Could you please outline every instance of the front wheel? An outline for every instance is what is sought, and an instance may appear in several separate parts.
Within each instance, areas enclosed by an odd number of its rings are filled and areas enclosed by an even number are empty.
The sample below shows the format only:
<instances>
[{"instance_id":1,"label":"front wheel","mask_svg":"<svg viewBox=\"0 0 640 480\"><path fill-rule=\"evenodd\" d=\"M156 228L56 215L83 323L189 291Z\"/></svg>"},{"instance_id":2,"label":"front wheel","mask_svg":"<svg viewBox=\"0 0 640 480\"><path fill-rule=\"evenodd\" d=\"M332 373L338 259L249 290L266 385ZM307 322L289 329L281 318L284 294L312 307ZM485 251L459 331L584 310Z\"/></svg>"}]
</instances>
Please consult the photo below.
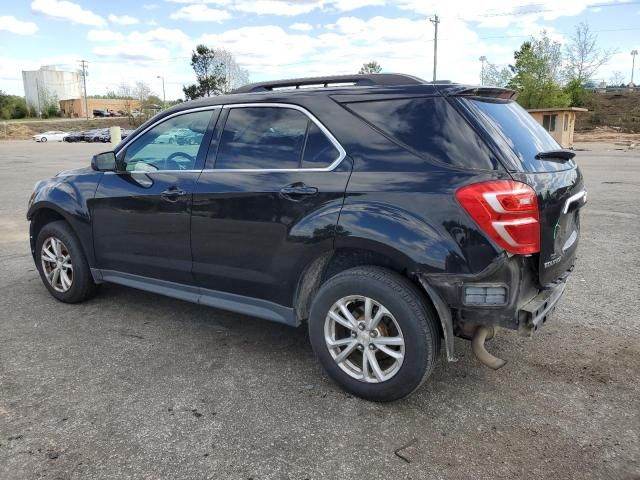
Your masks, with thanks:
<instances>
[{"instance_id":1,"label":"front wheel","mask_svg":"<svg viewBox=\"0 0 640 480\"><path fill-rule=\"evenodd\" d=\"M319 290L313 302L309 320L309 331L311 344L323 367L331 378L344 389L357 396L374 401L391 401L404 397L418 388L430 374L435 364L440 346L440 337L436 314L424 300L422 292L406 278L392 271L377 267L357 267L345 271L329 279Z\"/></svg>"},{"instance_id":2,"label":"front wheel","mask_svg":"<svg viewBox=\"0 0 640 480\"><path fill-rule=\"evenodd\" d=\"M42 137L40 141L44 143L48 142L47 141L47 137Z\"/></svg>"},{"instance_id":3,"label":"front wheel","mask_svg":"<svg viewBox=\"0 0 640 480\"><path fill-rule=\"evenodd\" d=\"M45 225L39 232L36 242L36 264L43 282L53 297L65 303L76 303L86 300L94 295L97 287L92 278L89 266L79 241L70 227L65 221L57 221Z\"/></svg>"}]
</instances>

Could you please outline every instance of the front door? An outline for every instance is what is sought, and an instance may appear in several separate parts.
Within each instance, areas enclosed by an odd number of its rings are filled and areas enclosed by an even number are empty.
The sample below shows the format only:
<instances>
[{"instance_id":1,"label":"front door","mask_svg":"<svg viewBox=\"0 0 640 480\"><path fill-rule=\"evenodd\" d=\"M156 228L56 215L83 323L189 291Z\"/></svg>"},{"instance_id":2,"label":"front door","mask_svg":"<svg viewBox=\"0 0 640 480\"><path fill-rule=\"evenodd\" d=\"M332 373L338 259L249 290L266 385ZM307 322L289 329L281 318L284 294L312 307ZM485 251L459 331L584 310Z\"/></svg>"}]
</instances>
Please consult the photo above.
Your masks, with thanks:
<instances>
[{"instance_id":1,"label":"front door","mask_svg":"<svg viewBox=\"0 0 640 480\"><path fill-rule=\"evenodd\" d=\"M267 104L225 107L219 123L225 125L217 129L217 157L210 155L210 160L195 186L192 225L193 270L195 278L203 288L251 297L290 307L300 274L313 259L332 248L339 214L351 168L351 164L344 151L327 130L301 109Z\"/></svg>"},{"instance_id":2,"label":"front door","mask_svg":"<svg viewBox=\"0 0 640 480\"><path fill-rule=\"evenodd\" d=\"M162 121L136 138L118 153L119 172L105 172L90 205L97 267L101 269L182 283L192 284L190 236L190 221L193 187L203 167L210 138L211 126L219 113L219 109L209 109L176 115Z\"/></svg>"}]
</instances>

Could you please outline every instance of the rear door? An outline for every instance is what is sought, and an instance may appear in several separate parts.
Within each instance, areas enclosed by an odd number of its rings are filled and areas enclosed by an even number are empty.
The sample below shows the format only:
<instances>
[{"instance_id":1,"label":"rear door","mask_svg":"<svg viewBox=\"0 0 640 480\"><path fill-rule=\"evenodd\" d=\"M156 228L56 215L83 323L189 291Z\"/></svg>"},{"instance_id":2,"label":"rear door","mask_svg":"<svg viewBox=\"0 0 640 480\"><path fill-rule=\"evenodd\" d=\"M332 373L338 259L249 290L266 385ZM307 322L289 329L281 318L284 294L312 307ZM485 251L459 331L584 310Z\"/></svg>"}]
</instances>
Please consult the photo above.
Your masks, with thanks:
<instances>
[{"instance_id":1,"label":"rear door","mask_svg":"<svg viewBox=\"0 0 640 480\"><path fill-rule=\"evenodd\" d=\"M514 179L530 185L536 190L540 213L541 241L541 249L538 259L539 281L541 285L549 285L574 265L580 231L580 208L586 203L586 192L582 175L575 161L571 159L567 160L558 155L542 159L537 157L539 153L562 150L558 144L533 117L513 101L476 97L468 102L472 108L482 119L481 124L488 129L492 140L498 144L500 150L510 152L508 166Z\"/></svg>"},{"instance_id":2,"label":"rear door","mask_svg":"<svg viewBox=\"0 0 640 480\"><path fill-rule=\"evenodd\" d=\"M329 132L308 112L298 106L279 104L252 104L226 106L218 123L217 137L211 147L207 165L195 186L192 225L193 274L203 288L259 299L290 307L300 274L309 263L324 252L332 249L338 218L351 168L350 162L342 148Z\"/></svg>"}]
</instances>

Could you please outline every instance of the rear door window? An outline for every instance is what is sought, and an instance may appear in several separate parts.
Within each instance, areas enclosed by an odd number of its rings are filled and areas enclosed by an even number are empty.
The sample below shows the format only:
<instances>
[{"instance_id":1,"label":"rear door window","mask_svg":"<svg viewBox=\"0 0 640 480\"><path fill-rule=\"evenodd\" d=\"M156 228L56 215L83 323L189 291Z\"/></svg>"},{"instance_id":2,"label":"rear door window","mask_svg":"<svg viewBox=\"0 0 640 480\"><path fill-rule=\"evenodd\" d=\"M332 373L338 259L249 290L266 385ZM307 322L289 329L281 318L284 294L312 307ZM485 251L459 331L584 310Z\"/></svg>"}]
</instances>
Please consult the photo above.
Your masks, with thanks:
<instances>
[{"instance_id":1,"label":"rear door window","mask_svg":"<svg viewBox=\"0 0 640 480\"><path fill-rule=\"evenodd\" d=\"M498 169L497 162L485 143L460 114L443 97L424 97L358 102L344 104L348 109L391 139L420 156L428 160L440 162L467 169Z\"/></svg>"},{"instance_id":2,"label":"rear door window","mask_svg":"<svg viewBox=\"0 0 640 480\"><path fill-rule=\"evenodd\" d=\"M319 127L314 122L310 121L301 165L302 168L326 168L339 158L340 153L334 145Z\"/></svg>"},{"instance_id":3,"label":"rear door window","mask_svg":"<svg viewBox=\"0 0 640 480\"><path fill-rule=\"evenodd\" d=\"M340 152L320 127L303 112L293 108L264 106L265 107L237 107L231 108L222 134L215 164L215 169L263 169L267 170L308 168L326 168L333 164L340 156Z\"/></svg>"},{"instance_id":4,"label":"rear door window","mask_svg":"<svg viewBox=\"0 0 640 480\"><path fill-rule=\"evenodd\" d=\"M215 169L294 169L299 167L305 140L309 119L305 114L295 109L275 107L241 107L230 109L228 117L221 138L215 165Z\"/></svg>"}]
</instances>

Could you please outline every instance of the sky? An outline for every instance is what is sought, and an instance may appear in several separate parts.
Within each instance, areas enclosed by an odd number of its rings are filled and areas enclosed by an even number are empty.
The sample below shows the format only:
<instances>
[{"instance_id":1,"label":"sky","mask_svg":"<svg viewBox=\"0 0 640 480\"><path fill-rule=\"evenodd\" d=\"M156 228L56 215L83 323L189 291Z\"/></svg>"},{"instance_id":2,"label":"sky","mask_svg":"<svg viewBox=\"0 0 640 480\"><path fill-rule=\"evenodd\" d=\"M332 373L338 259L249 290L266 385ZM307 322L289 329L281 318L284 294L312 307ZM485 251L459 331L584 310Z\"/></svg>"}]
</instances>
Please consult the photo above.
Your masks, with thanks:
<instances>
[{"instance_id":1,"label":"sky","mask_svg":"<svg viewBox=\"0 0 640 480\"><path fill-rule=\"evenodd\" d=\"M579 23L586 22L597 35L601 48L618 49L612 60L597 73L596 79L608 81L616 70L622 72L627 83L630 79L632 65L631 50L640 48L640 0L617 1L555 0L380 0L136 0L0 0L0 89L11 94L24 95L21 71L37 69L42 65L55 65L61 69L78 70L81 58L88 61L87 91L89 95L105 93L123 83L145 82L161 97L163 76L167 99L183 98L182 86L196 80L189 64L191 51L198 44L224 48L234 54L238 63L249 71L251 81L322 75L356 73L363 63L376 59L385 72L405 73L428 79L432 77L434 27L429 20L436 13L440 18L438 44L438 79L477 84L480 80L480 56L501 67L512 63L514 51L529 37L546 30L553 39L566 43Z\"/></svg>"}]
</instances>

